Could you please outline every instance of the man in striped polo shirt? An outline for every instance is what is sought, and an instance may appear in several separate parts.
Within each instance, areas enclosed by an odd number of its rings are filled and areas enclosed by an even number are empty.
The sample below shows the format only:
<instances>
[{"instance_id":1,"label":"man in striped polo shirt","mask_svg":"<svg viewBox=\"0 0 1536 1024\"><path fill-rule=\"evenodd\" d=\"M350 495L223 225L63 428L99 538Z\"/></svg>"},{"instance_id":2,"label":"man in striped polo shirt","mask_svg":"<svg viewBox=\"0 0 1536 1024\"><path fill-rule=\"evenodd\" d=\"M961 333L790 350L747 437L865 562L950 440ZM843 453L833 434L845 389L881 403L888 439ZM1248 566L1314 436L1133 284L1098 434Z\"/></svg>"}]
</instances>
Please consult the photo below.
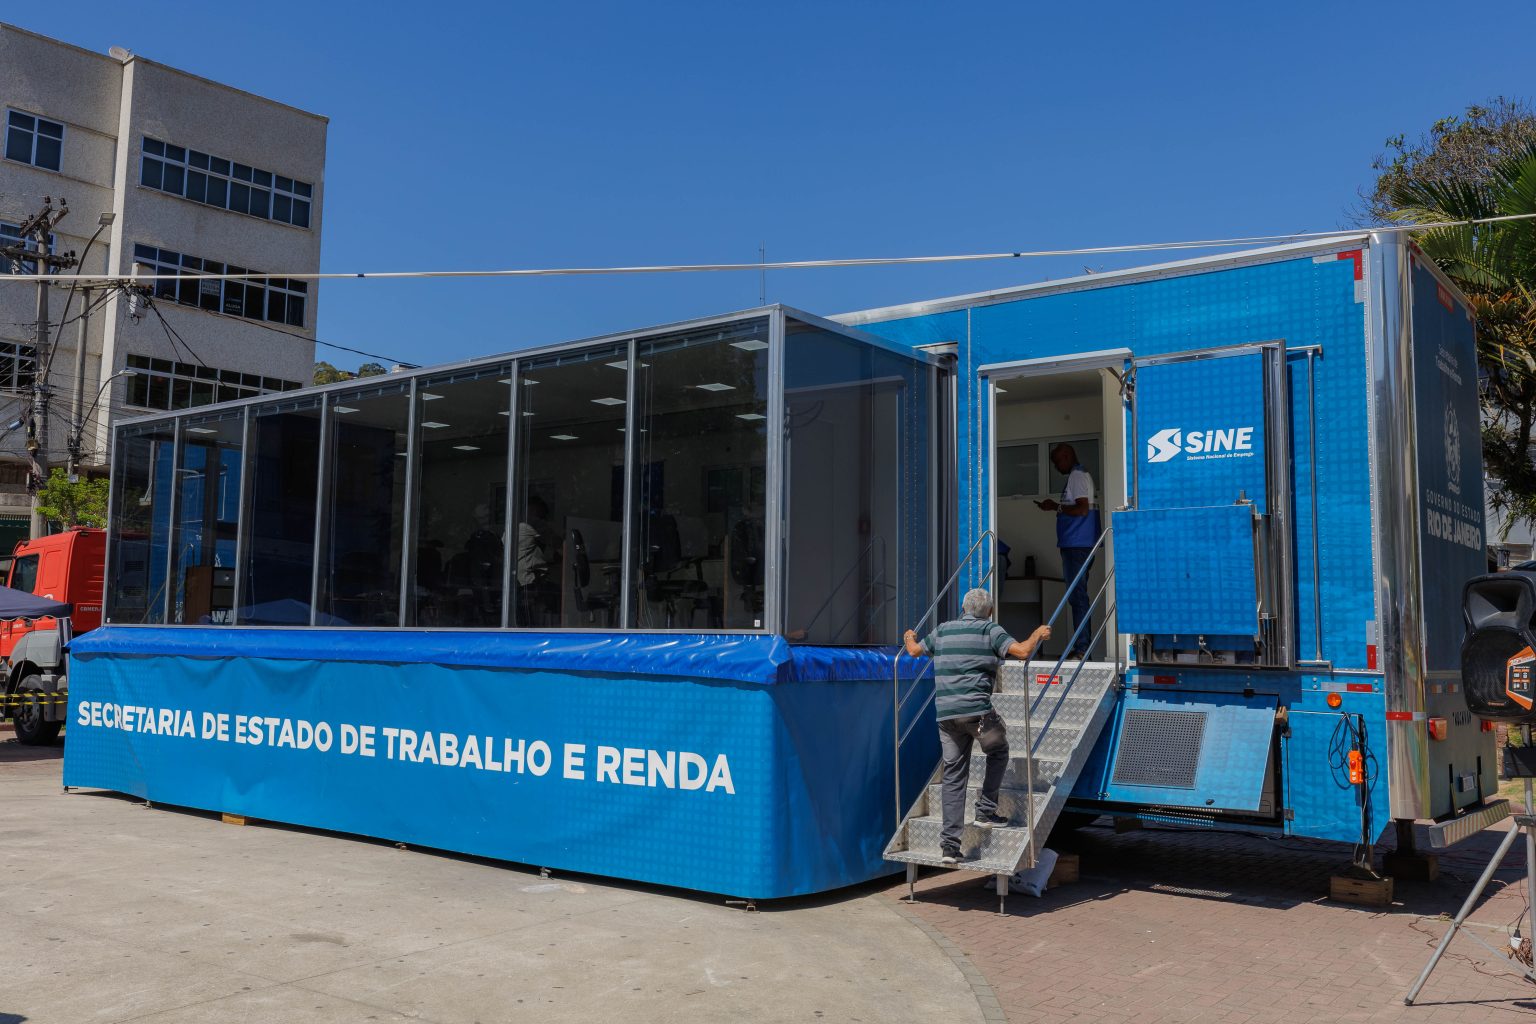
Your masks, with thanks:
<instances>
[{"instance_id":1,"label":"man in striped polo shirt","mask_svg":"<svg viewBox=\"0 0 1536 1024\"><path fill-rule=\"evenodd\" d=\"M974 824L982 829L1009 824L1009 819L997 813L997 798L1010 756L1005 724L991 706L998 665L1004 657L1028 658L1041 641L1051 636L1049 626L1040 626L1027 641L1017 642L991 618L993 604L990 592L980 587L966 593L962 602L962 618L942 623L921 641L911 629L904 634L904 646L911 657L930 656L934 664L936 696L935 705L943 758L941 854L944 865L959 863L972 744L977 741L986 759L984 780L977 800Z\"/></svg>"}]
</instances>

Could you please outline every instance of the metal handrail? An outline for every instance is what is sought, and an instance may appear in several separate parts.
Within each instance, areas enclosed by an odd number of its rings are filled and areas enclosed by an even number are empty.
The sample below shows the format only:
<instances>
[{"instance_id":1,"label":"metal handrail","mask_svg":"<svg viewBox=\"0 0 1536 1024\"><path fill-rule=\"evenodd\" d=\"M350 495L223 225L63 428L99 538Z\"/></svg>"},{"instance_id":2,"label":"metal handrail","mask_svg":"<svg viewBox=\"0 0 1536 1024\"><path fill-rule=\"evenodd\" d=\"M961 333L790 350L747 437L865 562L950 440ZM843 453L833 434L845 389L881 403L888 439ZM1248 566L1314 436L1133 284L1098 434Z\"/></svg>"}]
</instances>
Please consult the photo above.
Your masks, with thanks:
<instances>
[{"instance_id":1,"label":"metal handrail","mask_svg":"<svg viewBox=\"0 0 1536 1024\"><path fill-rule=\"evenodd\" d=\"M901 745L911 730L911 725L905 732L901 732L900 719L901 711L916 688L918 680L914 680L904 697L900 695L899 676L899 667L902 656L906 653L904 642L899 644L896 656L893 660L893 709L892 724L894 779L895 828L899 828L902 818L900 751ZM940 589L924 614L910 629L919 632L937 609L946 594L955 583L982 545L989 537L995 539L995 530L989 529L978 536L947 581ZM913 717L915 721L926 707L926 703ZM986 578L990 578L992 570L989 566Z\"/></svg>"},{"instance_id":2,"label":"metal handrail","mask_svg":"<svg viewBox=\"0 0 1536 1024\"><path fill-rule=\"evenodd\" d=\"M1035 756L1044 735L1082 671L1084 660L1080 659L1070 679L1059 694L1056 704L1041 731L1040 738L1035 739L1032 720L1035 703L1043 700L1047 691L1043 689L1039 697L1032 701L1029 696L1030 667L1034 660L1032 655L1024 660L1024 728L1025 732L1026 816L1031 868L1037 861L1037 846L1033 768ZM1110 536L1112 527L1102 531L1080 569L1067 586L1061 599L1045 625L1052 628L1068 604L1079 583L1084 583L1098 553ZM1072 636L1046 679L1057 678L1069 652L1074 649L1083 630L1107 592L1114 575L1112 568L1090 605L1083 622L1077 624ZM1090 651L1098 641L1113 614L1113 605L1104 616L1103 622L1087 646Z\"/></svg>"}]
</instances>

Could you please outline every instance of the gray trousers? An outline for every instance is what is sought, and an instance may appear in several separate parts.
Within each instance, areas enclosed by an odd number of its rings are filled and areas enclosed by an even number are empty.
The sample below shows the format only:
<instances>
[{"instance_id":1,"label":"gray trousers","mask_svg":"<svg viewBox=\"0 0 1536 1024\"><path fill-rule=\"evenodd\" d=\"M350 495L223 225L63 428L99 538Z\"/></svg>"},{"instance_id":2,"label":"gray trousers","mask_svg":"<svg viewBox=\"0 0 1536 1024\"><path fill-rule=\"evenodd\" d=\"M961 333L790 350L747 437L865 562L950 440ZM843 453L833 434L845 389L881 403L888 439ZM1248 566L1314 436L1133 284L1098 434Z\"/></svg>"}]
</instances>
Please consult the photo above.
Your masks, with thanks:
<instances>
[{"instance_id":1,"label":"gray trousers","mask_svg":"<svg viewBox=\"0 0 1536 1024\"><path fill-rule=\"evenodd\" d=\"M994 710L981 715L948 719L938 722L943 762L942 789L943 827L941 833L941 845L959 847L965 823L965 806L973 742L978 742L986 758L985 776L976 804L977 815L996 813L998 792L1009 762L1009 750L1005 724Z\"/></svg>"}]
</instances>

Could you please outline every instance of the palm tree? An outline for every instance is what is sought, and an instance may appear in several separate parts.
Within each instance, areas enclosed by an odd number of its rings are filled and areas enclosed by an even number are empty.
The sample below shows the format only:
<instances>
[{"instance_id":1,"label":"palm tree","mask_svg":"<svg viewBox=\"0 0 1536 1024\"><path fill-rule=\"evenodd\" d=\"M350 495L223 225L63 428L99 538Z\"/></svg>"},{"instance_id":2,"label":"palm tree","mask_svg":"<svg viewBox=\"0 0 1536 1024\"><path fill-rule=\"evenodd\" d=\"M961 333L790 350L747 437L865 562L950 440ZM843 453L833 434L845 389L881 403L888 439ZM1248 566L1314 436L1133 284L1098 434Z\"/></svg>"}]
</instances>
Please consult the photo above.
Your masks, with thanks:
<instances>
[{"instance_id":1,"label":"palm tree","mask_svg":"<svg viewBox=\"0 0 1536 1024\"><path fill-rule=\"evenodd\" d=\"M1504 518L1504 535L1519 520L1536 524L1536 462L1531 433L1536 424L1536 220L1526 219L1425 229L1415 237L1421 249L1469 295L1478 318L1478 353L1483 411L1484 460L1493 484L1490 506ZM1505 216L1536 216L1536 144L1527 144L1493 167L1488 176L1474 182L1406 180L1394 182L1387 192L1400 224L1484 220Z\"/></svg>"}]
</instances>

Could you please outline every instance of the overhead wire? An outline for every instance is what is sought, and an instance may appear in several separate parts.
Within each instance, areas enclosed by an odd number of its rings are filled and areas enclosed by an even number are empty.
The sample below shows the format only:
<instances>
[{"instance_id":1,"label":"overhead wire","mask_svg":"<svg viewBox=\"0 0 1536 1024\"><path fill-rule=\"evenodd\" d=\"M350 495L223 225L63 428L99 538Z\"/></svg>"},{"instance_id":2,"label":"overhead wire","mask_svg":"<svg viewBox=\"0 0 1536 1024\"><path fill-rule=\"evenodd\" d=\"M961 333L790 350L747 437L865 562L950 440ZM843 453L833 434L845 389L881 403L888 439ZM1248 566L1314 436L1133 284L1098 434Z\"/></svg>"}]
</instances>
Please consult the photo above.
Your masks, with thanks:
<instances>
[{"instance_id":1,"label":"overhead wire","mask_svg":"<svg viewBox=\"0 0 1536 1024\"><path fill-rule=\"evenodd\" d=\"M911 265L1210 248L1315 240L1363 238L1373 233L1408 233L1471 225L1536 219L1536 214L1517 214L1486 218L1338 230L1104 246L943 255L822 259L768 262L591 266L583 267L403 271L192 273L136 275L135 281L195 279L200 280L263 280L275 277L305 281L383 279L511 278L522 277L719 272ZM45 276L53 282L119 281L123 276L104 274L60 274ZM14 274L0 277L0 281L37 281L45 275Z\"/></svg>"}]
</instances>

